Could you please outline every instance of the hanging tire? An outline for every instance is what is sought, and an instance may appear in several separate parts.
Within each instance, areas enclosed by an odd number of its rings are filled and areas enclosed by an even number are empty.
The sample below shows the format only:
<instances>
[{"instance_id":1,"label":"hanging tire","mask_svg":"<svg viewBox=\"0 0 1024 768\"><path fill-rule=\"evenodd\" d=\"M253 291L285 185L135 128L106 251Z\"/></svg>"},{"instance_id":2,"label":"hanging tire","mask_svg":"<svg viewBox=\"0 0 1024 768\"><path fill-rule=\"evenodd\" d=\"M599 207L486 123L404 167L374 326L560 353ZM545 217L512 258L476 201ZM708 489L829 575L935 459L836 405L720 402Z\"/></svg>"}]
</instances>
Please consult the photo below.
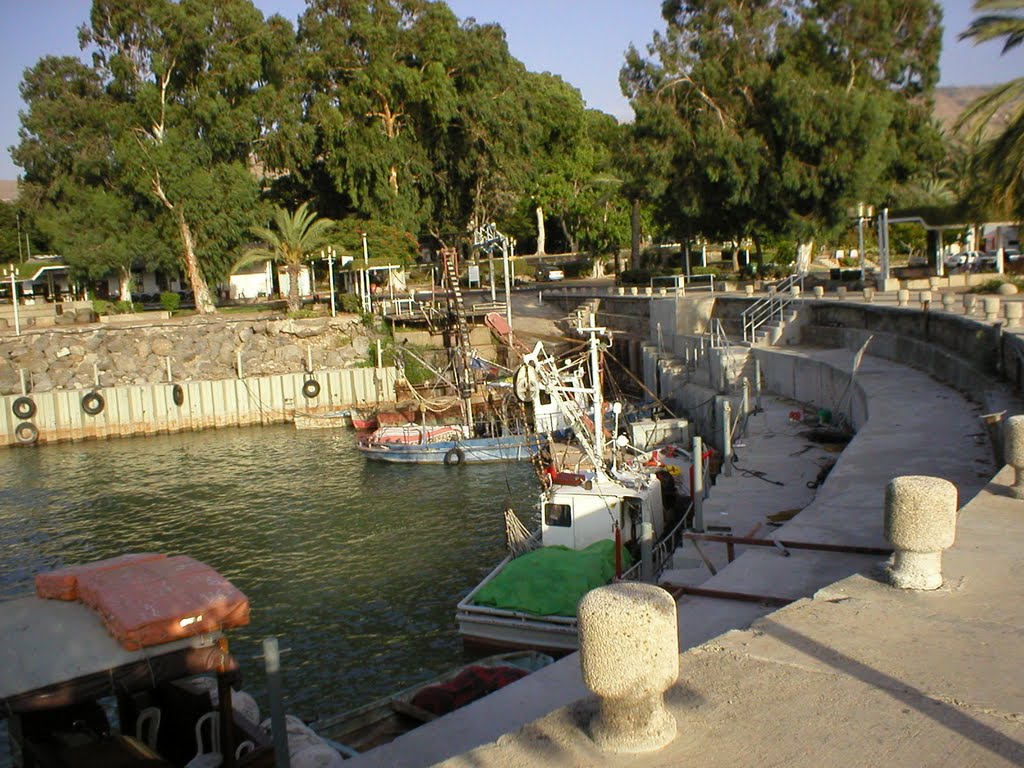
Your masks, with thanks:
<instances>
[{"instance_id":1,"label":"hanging tire","mask_svg":"<svg viewBox=\"0 0 1024 768\"><path fill-rule=\"evenodd\" d=\"M172 399L175 405L181 407L184 403L185 397L183 387L179 384L174 384L172 387Z\"/></svg>"},{"instance_id":2,"label":"hanging tire","mask_svg":"<svg viewBox=\"0 0 1024 768\"><path fill-rule=\"evenodd\" d=\"M92 415L97 415L102 412L105 406L105 400L99 392L94 391L88 393L82 398L81 403L82 410L87 414Z\"/></svg>"},{"instance_id":3,"label":"hanging tire","mask_svg":"<svg viewBox=\"0 0 1024 768\"><path fill-rule=\"evenodd\" d=\"M34 444L38 438L38 430L36 426L30 422L25 421L17 425L14 432L15 438L18 444L27 445Z\"/></svg>"},{"instance_id":4,"label":"hanging tire","mask_svg":"<svg viewBox=\"0 0 1024 768\"><path fill-rule=\"evenodd\" d=\"M302 394L308 399L316 398L320 392L321 388L318 382L314 379L310 378L305 381L302 387Z\"/></svg>"},{"instance_id":5,"label":"hanging tire","mask_svg":"<svg viewBox=\"0 0 1024 768\"><path fill-rule=\"evenodd\" d=\"M450 466L458 466L465 462L465 454L461 448L455 447L446 452L444 459L444 464Z\"/></svg>"},{"instance_id":6,"label":"hanging tire","mask_svg":"<svg viewBox=\"0 0 1024 768\"><path fill-rule=\"evenodd\" d=\"M12 407L13 414L24 421L30 418L36 413L36 405L32 399L26 396L21 396L14 400Z\"/></svg>"}]
</instances>

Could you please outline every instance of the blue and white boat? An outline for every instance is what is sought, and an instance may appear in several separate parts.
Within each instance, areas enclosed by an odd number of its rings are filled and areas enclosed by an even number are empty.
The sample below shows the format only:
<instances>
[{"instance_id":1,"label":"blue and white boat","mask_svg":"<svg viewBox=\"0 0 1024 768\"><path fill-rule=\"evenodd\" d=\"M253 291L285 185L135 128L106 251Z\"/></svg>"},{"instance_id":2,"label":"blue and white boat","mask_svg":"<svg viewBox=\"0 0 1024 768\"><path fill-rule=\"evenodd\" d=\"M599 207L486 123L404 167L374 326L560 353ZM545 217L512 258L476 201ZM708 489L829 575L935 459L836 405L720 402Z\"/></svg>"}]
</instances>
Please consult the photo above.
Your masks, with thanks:
<instances>
[{"instance_id":1,"label":"blue and white boat","mask_svg":"<svg viewBox=\"0 0 1024 768\"><path fill-rule=\"evenodd\" d=\"M527 434L513 434L478 437L468 437L466 428L460 426L440 427L409 425L397 427L382 427L358 443L357 448L370 460L403 463L443 464L453 466L468 463L497 462L527 460L539 452L540 444L539 436Z\"/></svg>"}]
</instances>

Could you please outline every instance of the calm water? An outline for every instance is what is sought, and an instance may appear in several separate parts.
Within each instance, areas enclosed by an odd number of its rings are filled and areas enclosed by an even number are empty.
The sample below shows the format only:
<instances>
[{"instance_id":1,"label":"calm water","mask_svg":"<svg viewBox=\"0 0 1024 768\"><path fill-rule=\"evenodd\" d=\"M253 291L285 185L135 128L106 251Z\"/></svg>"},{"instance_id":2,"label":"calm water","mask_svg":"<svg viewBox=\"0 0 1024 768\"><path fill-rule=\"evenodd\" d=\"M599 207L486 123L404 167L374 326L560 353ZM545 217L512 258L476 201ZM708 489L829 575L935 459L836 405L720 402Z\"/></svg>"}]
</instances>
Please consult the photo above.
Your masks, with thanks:
<instances>
[{"instance_id":1,"label":"calm water","mask_svg":"<svg viewBox=\"0 0 1024 768\"><path fill-rule=\"evenodd\" d=\"M286 651L282 656L287 711L308 718L351 708L463 662L461 643L454 626L455 603L504 555L503 508L510 503L532 528L537 484L529 463L466 467L396 466L366 462L356 450L352 431L299 431L281 426L0 450L0 598L30 593L34 572L135 551L187 554L213 566L245 592L251 601L252 624L230 633L232 648L245 670L245 685L269 716L259 647L263 638L275 634Z\"/></svg>"}]
</instances>

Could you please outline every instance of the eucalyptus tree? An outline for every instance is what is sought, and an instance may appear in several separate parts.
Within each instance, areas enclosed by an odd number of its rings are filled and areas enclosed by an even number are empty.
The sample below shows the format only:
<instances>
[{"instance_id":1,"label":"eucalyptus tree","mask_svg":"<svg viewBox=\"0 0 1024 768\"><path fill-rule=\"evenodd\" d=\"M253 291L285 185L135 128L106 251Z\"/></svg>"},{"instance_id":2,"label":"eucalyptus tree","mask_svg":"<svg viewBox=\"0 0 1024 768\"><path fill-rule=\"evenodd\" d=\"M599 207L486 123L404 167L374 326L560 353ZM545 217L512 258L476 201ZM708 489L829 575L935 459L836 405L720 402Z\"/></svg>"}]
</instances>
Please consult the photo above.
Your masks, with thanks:
<instances>
[{"instance_id":1,"label":"eucalyptus tree","mask_svg":"<svg viewBox=\"0 0 1024 768\"><path fill-rule=\"evenodd\" d=\"M214 4L199 0L94 0L88 24L80 29L81 44L93 50L94 67L117 106L123 122L113 150L128 186L156 201L173 224L184 269L193 290L198 312L215 312L207 281L223 277L258 212L259 185L248 163L259 135L255 95L268 76L267 65L274 57L269 27L249 0L222 0Z\"/></svg>"},{"instance_id":2,"label":"eucalyptus tree","mask_svg":"<svg viewBox=\"0 0 1024 768\"><path fill-rule=\"evenodd\" d=\"M1021 173L1024 162L1024 77L1013 79L994 88L972 104L960 119L960 127L972 126L974 142L980 143L987 125L1001 112L1009 112L1009 118L1006 126L999 135L987 141L976 154L977 172L984 178L989 207L993 202L998 207L1019 216L1024 216L1024 178ZM1024 0L975 0L973 8L978 15L961 37L979 43L1002 40L1002 54L1014 52L1024 41Z\"/></svg>"},{"instance_id":3,"label":"eucalyptus tree","mask_svg":"<svg viewBox=\"0 0 1024 768\"><path fill-rule=\"evenodd\" d=\"M663 192L658 199L659 217L682 237L696 230L711 238L753 237L758 248L766 235L783 233L802 242L805 256L815 233L840 224L850 203L880 197L889 184L910 176L921 164L921 156L942 149L926 117L937 73L941 13L933 0L670 0L662 5L667 31L656 34L645 59L635 48L629 50L621 81L637 112L636 133L654 148Z\"/></svg>"},{"instance_id":4,"label":"eucalyptus tree","mask_svg":"<svg viewBox=\"0 0 1024 768\"><path fill-rule=\"evenodd\" d=\"M308 258L329 243L334 222L330 219L320 218L303 203L293 212L278 207L274 209L272 227L256 226L251 232L265 244L246 250L234 265L235 269L255 263L268 260L284 265L289 279L288 292L288 307L290 311L297 311L302 308L299 287L299 279L302 268Z\"/></svg>"}]
</instances>

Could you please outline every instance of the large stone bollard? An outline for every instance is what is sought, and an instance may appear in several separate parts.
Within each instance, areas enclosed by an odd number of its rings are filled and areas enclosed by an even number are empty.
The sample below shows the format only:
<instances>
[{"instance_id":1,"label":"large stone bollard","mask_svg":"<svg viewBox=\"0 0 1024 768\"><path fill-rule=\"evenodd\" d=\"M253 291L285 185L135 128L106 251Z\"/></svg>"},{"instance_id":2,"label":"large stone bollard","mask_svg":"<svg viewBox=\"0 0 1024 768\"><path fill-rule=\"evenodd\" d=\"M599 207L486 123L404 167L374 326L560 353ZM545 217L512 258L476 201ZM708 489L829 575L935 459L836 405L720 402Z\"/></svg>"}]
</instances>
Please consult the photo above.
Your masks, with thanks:
<instances>
[{"instance_id":1,"label":"large stone bollard","mask_svg":"<svg viewBox=\"0 0 1024 768\"><path fill-rule=\"evenodd\" d=\"M1024 318L1024 304L1014 301L1009 301L1004 303L1004 311L1007 321L1007 328L1013 328L1020 327L1022 318Z\"/></svg>"},{"instance_id":2,"label":"large stone bollard","mask_svg":"<svg viewBox=\"0 0 1024 768\"><path fill-rule=\"evenodd\" d=\"M1006 463L1014 467L1015 477L1014 482L1010 489L1012 495L1018 499L1024 499L1024 415L1015 415L1006 420L1004 428L1004 450Z\"/></svg>"},{"instance_id":3,"label":"large stone bollard","mask_svg":"<svg viewBox=\"0 0 1024 768\"><path fill-rule=\"evenodd\" d=\"M644 288L644 295L650 296L653 295L653 288L650 286L648 286Z\"/></svg>"},{"instance_id":4,"label":"large stone bollard","mask_svg":"<svg viewBox=\"0 0 1024 768\"><path fill-rule=\"evenodd\" d=\"M630 295L634 295L634 296L639 294L639 287L635 286L631 286L629 290Z\"/></svg>"},{"instance_id":5,"label":"large stone bollard","mask_svg":"<svg viewBox=\"0 0 1024 768\"><path fill-rule=\"evenodd\" d=\"M929 306L932 300L932 291L921 291L919 294L919 300L921 305L923 309L928 309Z\"/></svg>"},{"instance_id":6,"label":"large stone bollard","mask_svg":"<svg viewBox=\"0 0 1024 768\"><path fill-rule=\"evenodd\" d=\"M875 290L869 287L863 288L863 298L865 302L872 303L874 299L875 294Z\"/></svg>"},{"instance_id":7,"label":"large stone bollard","mask_svg":"<svg viewBox=\"0 0 1024 768\"><path fill-rule=\"evenodd\" d=\"M801 289L800 286L796 285L792 285L790 288L790 294L793 299L798 299L801 293Z\"/></svg>"},{"instance_id":8,"label":"large stone bollard","mask_svg":"<svg viewBox=\"0 0 1024 768\"><path fill-rule=\"evenodd\" d=\"M978 299L977 295L968 293L963 295L963 302L965 313L969 316L974 315L978 304Z\"/></svg>"},{"instance_id":9,"label":"large stone bollard","mask_svg":"<svg viewBox=\"0 0 1024 768\"><path fill-rule=\"evenodd\" d=\"M597 747L609 752L638 753L660 749L675 738L677 723L664 704L664 694L679 675L678 631L675 600L661 588L643 583L621 582L589 591L578 605L578 627L582 681L600 698L600 708L590 724L590 734Z\"/></svg>"},{"instance_id":10,"label":"large stone bollard","mask_svg":"<svg viewBox=\"0 0 1024 768\"><path fill-rule=\"evenodd\" d=\"M626 294L626 288L624 287L619 287L615 290L617 290L617 294L621 296Z\"/></svg>"},{"instance_id":11,"label":"large stone bollard","mask_svg":"<svg viewBox=\"0 0 1024 768\"><path fill-rule=\"evenodd\" d=\"M901 289L897 291L897 305L900 307L907 307L909 303L910 295L910 291L906 289Z\"/></svg>"},{"instance_id":12,"label":"large stone bollard","mask_svg":"<svg viewBox=\"0 0 1024 768\"><path fill-rule=\"evenodd\" d=\"M668 288L666 287L660 287L658 290L658 294L661 296L667 296L668 294Z\"/></svg>"},{"instance_id":13,"label":"large stone bollard","mask_svg":"<svg viewBox=\"0 0 1024 768\"><path fill-rule=\"evenodd\" d=\"M836 288L836 296L838 300L842 301L846 300L847 296L847 286L840 286Z\"/></svg>"},{"instance_id":14,"label":"large stone bollard","mask_svg":"<svg viewBox=\"0 0 1024 768\"><path fill-rule=\"evenodd\" d=\"M747 296L752 296L754 293L754 286L750 284L749 284L745 286L745 292Z\"/></svg>"},{"instance_id":15,"label":"large stone bollard","mask_svg":"<svg viewBox=\"0 0 1024 768\"><path fill-rule=\"evenodd\" d=\"M940 287L940 283L941 279L936 276L931 276L928 278L929 288L933 291L937 291Z\"/></svg>"},{"instance_id":16,"label":"large stone bollard","mask_svg":"<svg viewBox=\"0 0 1024 768\"><path fill-rule=\"evenodd\" d=\"M995 297L984 297L983 304L984 320L991 322L998 320L1001 304L999 299Z\"/></svg>"},{"instance_id":17,"label":"large stone bollard","mask_svg":"<svg viewBox=\"0 0 1024 768\"><path fill-rule=\"evenodd\" d=\"M942 292L940 295L944 311L951 313L955 312L956 296L953 292Z\"/></svg>"},{"instance_id":18,"label":"large stone bollard","mask_svg":"<svg viewBox=\"0 0 1024 768\"><path fill-rule=\"evenodd\" d=\"M813 291L814 295L816 299L822 299L824 296L824 286L814 286Z\"/></svg>"},{"instance_id":19,"label":"large stone bollard","mask_svg":"<svg viewBox=\"0 0 1024 768\"><path fill-rule=\"evenodd\" d=\"M957 489L952 483L940 478L924 476L901 476L890 481L885 490L884 535L895 549L894 562L888 572L888 580L894 587L918 590L933 590L942 586L941 552L953 544L955 537L957 506Z\"/></svg>"}]
</instances>

